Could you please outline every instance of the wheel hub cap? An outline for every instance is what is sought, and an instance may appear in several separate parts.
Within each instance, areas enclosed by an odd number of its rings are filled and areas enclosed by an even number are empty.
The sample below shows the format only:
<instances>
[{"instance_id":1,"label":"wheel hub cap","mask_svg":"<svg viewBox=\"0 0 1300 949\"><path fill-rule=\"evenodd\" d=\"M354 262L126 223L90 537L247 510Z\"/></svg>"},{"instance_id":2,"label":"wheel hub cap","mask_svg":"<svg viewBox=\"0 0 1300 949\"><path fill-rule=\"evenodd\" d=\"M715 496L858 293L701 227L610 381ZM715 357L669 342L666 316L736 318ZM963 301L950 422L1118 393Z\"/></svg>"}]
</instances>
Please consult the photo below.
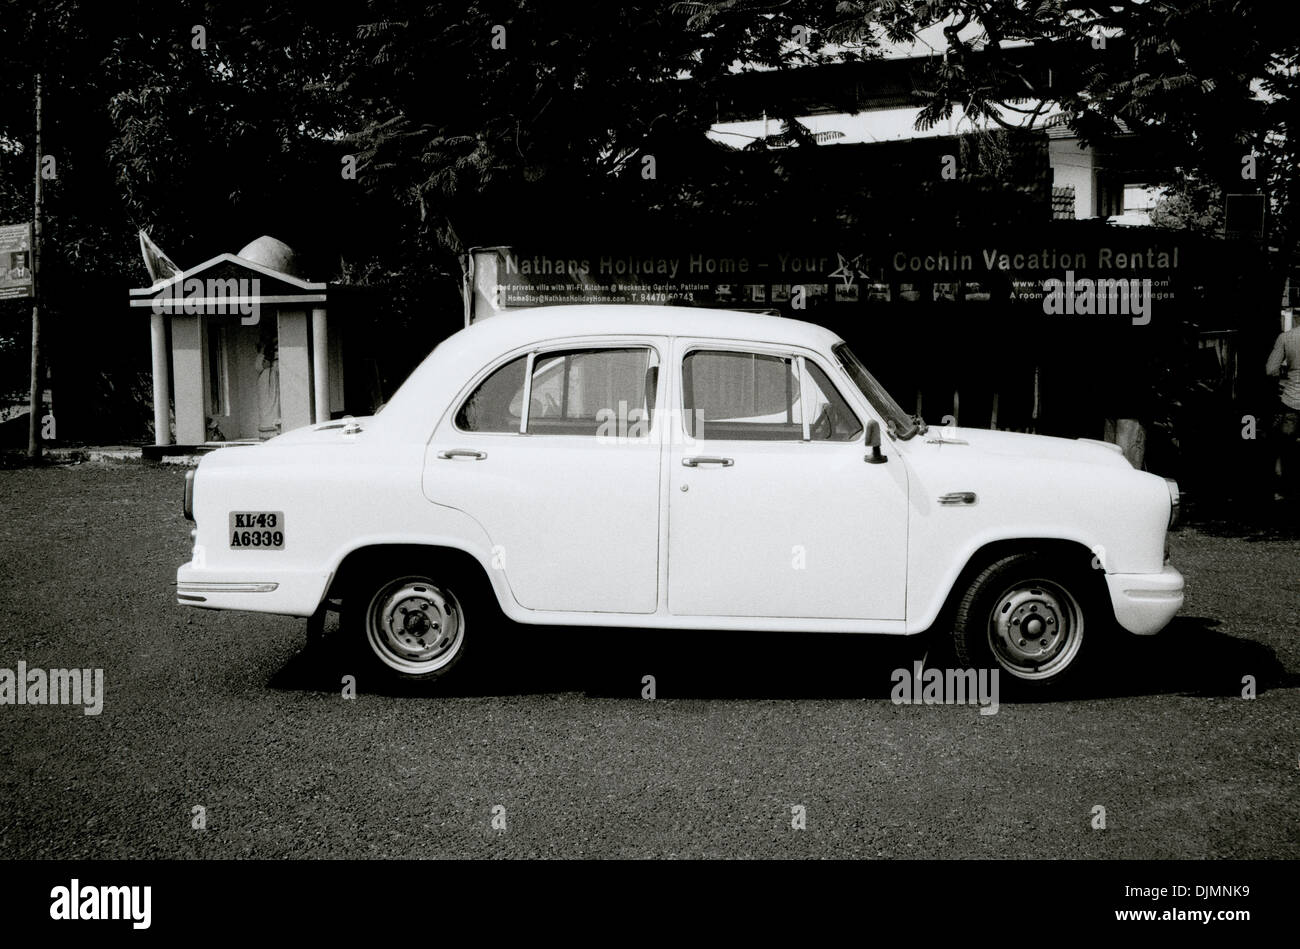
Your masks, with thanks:
<instances>
[{"instance_id":1,"label":"wheel hub cap","mask_svg":"<svg viewBox=\"0 0 1300 949\"><path fill-rule=\"evenodd\" d=\"M1029 678L1046 677L1069 663L1078 651L1082 626L1081 610L1071 593L1056 585L1041 581L1031 583L1019 584L1005 592L998 600L992 612L989 633L990 644L1000 664L1014 674Z\"/></svg>"},{"instance_id":2,"label":"wheel hub cap","mask_svg":"<svg viewBox=\"0 0 1300 949\"><path fill-rule=\"evenodd\" d=\"M373 600L367 630L374 644L402 664L427 668L452 653L458 644L462 627L461 615L454 597L430 583L409 580L395 583Z\"/></svg>"}]
</instances>

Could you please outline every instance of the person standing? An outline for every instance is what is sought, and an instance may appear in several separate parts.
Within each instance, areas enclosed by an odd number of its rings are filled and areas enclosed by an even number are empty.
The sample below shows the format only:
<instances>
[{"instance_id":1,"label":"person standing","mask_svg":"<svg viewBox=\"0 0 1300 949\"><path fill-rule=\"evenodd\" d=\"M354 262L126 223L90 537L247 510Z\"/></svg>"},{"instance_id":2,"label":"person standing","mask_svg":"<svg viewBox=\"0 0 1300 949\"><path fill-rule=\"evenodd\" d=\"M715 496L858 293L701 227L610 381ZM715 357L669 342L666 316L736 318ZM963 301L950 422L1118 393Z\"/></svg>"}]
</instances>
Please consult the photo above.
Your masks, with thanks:
<instances>
[{"instance_id":1,"label":"person standing","mask_svg":"<svg viewBox=\"0 0 1300 949\"><path fill-rule=\"evenodd\" d=\"M1266 363L1265 371L1268 376L1281 376L1279 396L1281 403L1276 412L1273 425L1274 455L1275 500L1293 497L1300 477L1300 366L1300 325L1279 334Z\"/></svg>"}]
</instances>

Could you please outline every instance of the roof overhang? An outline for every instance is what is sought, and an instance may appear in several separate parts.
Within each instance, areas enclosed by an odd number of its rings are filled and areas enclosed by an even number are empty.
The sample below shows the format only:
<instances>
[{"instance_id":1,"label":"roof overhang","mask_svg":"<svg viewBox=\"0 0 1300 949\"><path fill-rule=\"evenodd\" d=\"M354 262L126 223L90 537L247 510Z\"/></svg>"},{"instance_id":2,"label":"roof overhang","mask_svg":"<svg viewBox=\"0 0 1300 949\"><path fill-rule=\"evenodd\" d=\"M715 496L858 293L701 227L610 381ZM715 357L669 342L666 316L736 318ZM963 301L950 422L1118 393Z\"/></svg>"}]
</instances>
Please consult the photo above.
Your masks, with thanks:
<instances>
[{"instance_id":1,"label":"roof overhang","mask_svg":"<svg viewBox=\"0 0 1300 949\"><path fill-rule=\"evenodd\" d=\"M148 288L133 288L129 291L131 307L149 308L157 312L193 312L197 308L233 312L250 306L268 304L306 304L326 302L327 283L313 282L275 270L232 253L223 253Z\"/></svg>"}]
</instances>

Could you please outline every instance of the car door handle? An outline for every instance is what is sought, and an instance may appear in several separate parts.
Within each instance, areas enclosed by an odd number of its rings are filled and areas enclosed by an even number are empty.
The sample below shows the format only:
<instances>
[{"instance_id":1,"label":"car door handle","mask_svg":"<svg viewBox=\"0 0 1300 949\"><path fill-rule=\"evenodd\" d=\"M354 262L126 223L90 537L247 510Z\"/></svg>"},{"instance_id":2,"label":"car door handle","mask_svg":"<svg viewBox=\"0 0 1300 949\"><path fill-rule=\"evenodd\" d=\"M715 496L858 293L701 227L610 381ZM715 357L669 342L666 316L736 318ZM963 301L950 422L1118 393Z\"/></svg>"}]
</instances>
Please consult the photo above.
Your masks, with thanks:
<instances>
[{"instance_id":1,"label":"car door handle","mask_svg":"<svg viewBox=\"0 0 1300 949\"><path fill-rule=\"evenodd\" d=\"M682 458L682 465L689 467L697 467L701 465L717 465L723 467L729 467L734 465L734 460L731 458L712 456L691 456Z\"/></svg>"},{"instance_id":2,"label":"car door handle","mask_svg":"<svg viewBox=\"0 0 1300 949\"><path fill-rule=\"evenodd\" d=\"M476 460L484 460L487 456L486 452L477 450L461 449L452 449L439 452L437 457L441 459L453 459L459 457L467 457Z\"/></svg>"}]
</instances>

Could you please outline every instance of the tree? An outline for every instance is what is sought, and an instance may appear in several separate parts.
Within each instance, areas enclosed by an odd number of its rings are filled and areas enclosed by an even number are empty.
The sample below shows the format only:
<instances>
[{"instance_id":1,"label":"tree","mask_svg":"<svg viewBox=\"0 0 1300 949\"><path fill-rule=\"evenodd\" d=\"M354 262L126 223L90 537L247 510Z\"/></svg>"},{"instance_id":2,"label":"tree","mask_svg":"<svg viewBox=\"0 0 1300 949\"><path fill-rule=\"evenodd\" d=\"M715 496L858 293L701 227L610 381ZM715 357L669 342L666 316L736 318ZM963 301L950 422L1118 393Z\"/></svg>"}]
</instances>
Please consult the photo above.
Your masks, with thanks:
<instances>
[{"instance_id":1,"label":"tree","mask_svg":"<svg viewBox=\"0 0 1300 949\"><path fill-rule=\"evenodd\" d=\"M777 62L788 46L789 24L783 15L692 30L687 15L650 2L579 6L486 0L442 7L405 0L378 0L358 7L285 0L234 6L203 0L130 0L109 6L84 0L0 1L0 75L11 107L0 112L0 221L25 221L31 207L31 80L39 65L46 75L46 151L57 160L58 176L46 185L45 304L53 344L49 356L58 400L60 436L135 439L144 434L148 348L143 323L125 308L126 290L144 281L134 232L143 227L180 263L189 264L237 247L261 233L273 233L303 252L313 276L382 288L385 308L372 314L376 338L389 338L390 381L395 384L421 352L459 323L457 231L499 235L507 223L544 204L560 219L615 198L624 206L669 209L705 199L689 179L721 149L702 137L711 117L710 84L738 61ZM25 366L26 304L0 300L0 390Z\"/></svg>"},{"instance_id":2,"label":"tree","mask_svg":"<svg viewBox=\"0 0 1300 949\"><path fill-rule=\"evenodd\" d=\"M352 102L333 88L353 27L319 7L292 0L232 10L219 3L137 0L113 6L70 0L35 5L0 2L0 39L7 53L0 70L11 107L0 112L0 215L7 222L31 218L31 83L38 66L44 76L44 152L55 161L56 174L44 182L45 230L41 293L51 340L49 356L60 438L136 439L145 435L148 353L146 322L125 308L128 289L145 281L135 230L145 228L181 263L195 263L270 231L304 250L315 271L328 278L339 268L340 235L370 234L348 247L353 270L373 272L375 259L397 259L402 230L375 223L391 214L339 176L339 130L351 121ZM0 356L8 389L10 366L25 359L24 302L0 301Z\"/></svg>"},{"instance_id":3,"label":"tree","mask_svg":"<svg viewBox=\"0 0 1300 949\"><path fill-rule=\"evenodd\" d=\"M1208 235L1222 235L1224 216L1224 193L1220 186L1200 180L1189 174L1184 174L1180 179L1167 187L1150 211L1151 222L1153 226L1175 230L1185 230Z\"/></svg>"},{"instance_id":4,"label":"tree","mask_svg":"<svg viewBox=\"0 0 1300 949\"><path fill-rule=\"evenodd\" d=\"M559 7L521 2L473 2L442 12L408 0L383 0L368 11L374 20L359 29L359 58L352 60L347 89L364 100L368 121L347 138L356 145L366 186L414 208L447 248L457 249L465 242L460 232L497 217L505 220L526 206L532 215L613 201L621 206L670 207L690 189L689 178L720 149L703 138L713 119L715 85L739 59L753 65L776 65L787 57L793 21L780 11L762 17L718 18L697 29L690 25L688 6L646 2Z\"/></svg>"}]
</instances>

